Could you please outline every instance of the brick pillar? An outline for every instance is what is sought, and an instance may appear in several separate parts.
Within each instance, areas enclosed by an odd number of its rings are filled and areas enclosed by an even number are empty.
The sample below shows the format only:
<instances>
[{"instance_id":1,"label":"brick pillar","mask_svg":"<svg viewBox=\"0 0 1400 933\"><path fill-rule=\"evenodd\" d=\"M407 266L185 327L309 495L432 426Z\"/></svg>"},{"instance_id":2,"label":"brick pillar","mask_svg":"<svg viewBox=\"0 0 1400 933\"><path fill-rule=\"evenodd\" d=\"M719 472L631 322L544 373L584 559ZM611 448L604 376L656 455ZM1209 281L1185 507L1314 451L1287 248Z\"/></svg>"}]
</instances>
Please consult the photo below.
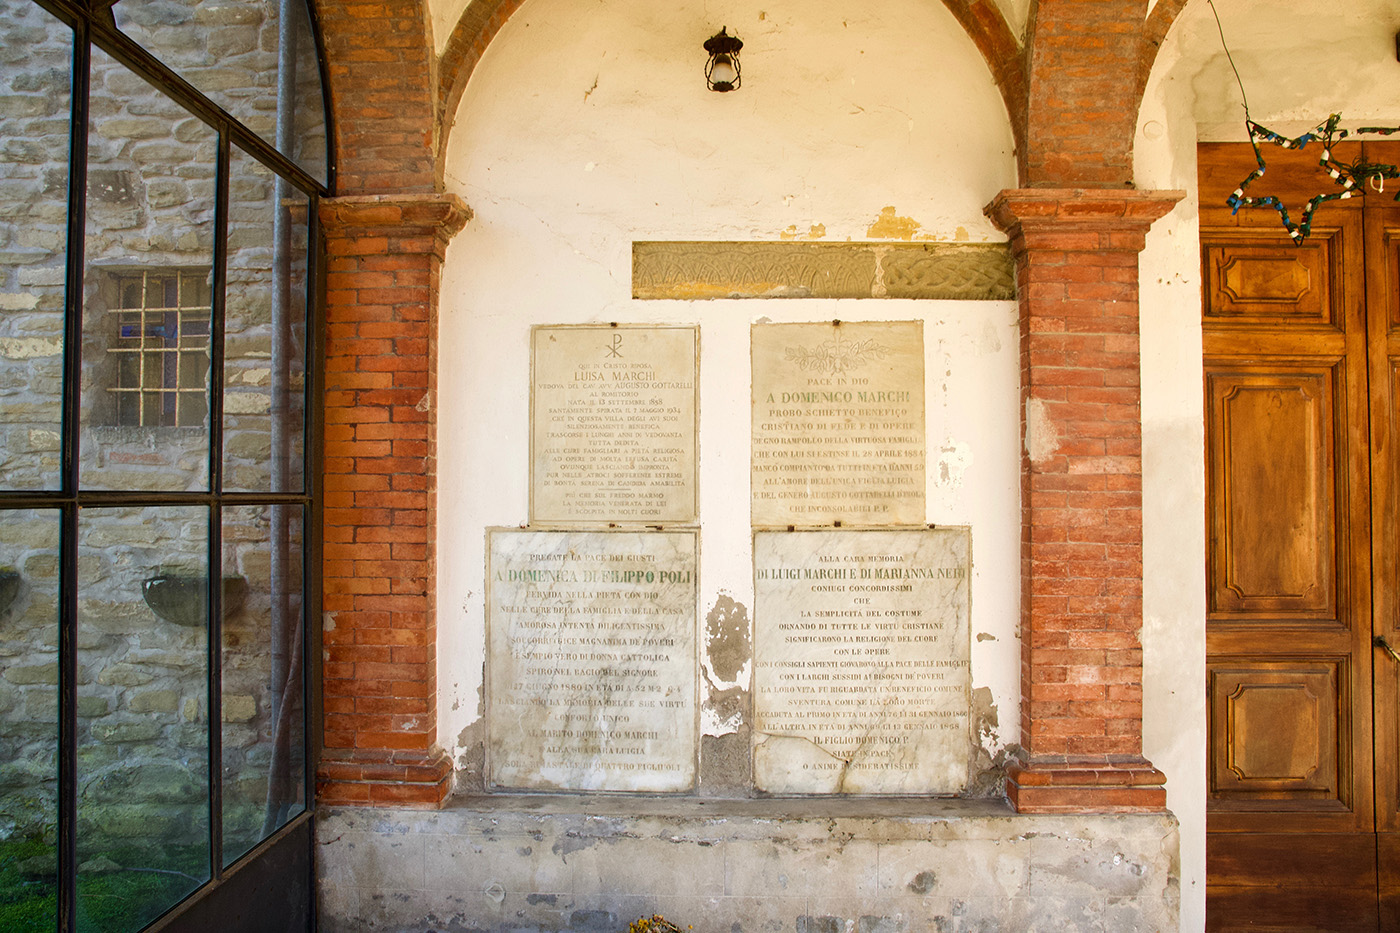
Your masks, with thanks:
<instances>
[{"instance_id":1,"label":"brick pillar","mask_svg":"<svg viewBox=\"0 0 1400 933\"><path fill-rule=\"evenodd\" d=\"M1022 451L1022 608L1021 741L1025 756L1008 770L1007 797L1021 812L1153 811L1165 808L1164 775L1142 757L1142 547L1138 260L1150 224L1169 210L1184 193L1038 188L1002 191L985 211L1009 235L1017 265L1021 339Z\"/></svg>"},{"instance_id":2,"label":"brick pillar","mask_svg":"<svg viewBox=\"0 0 1400 933\"><path fill-rule=\"evenodd\" d=\"M452 764L436 743L435 569L436 316L439 273L447 242L470 218L470 210L454 195L415 194L347 197L323 201L320 210L328 260L326 314L323 607L328 620L323 635L324 738L318 776L318 799L327 804L436 805L451 787Z\"/></svg>"}]
</instances>

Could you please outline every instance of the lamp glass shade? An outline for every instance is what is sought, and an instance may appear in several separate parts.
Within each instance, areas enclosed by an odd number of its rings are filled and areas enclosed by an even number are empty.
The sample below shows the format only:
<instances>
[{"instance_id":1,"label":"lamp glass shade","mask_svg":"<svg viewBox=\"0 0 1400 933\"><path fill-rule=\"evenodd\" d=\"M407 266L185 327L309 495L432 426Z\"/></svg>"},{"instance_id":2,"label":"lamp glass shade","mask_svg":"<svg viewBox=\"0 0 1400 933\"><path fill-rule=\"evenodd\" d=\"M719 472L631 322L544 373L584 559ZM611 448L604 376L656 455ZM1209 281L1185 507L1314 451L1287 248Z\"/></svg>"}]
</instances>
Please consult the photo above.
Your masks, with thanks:
<instances>
[{"instance_id":1,"label":"lamp glass shade","mask_svg":"<svg viewBox=\"0 0 1400 933\"><path fill-rule=\"evenodd\" d=\"M738 76L738 72L731 57L725 53L715 56L714 62L709 74L709 83L713 89L719 91L732 89Z\"/></svg>"}]
</instances>

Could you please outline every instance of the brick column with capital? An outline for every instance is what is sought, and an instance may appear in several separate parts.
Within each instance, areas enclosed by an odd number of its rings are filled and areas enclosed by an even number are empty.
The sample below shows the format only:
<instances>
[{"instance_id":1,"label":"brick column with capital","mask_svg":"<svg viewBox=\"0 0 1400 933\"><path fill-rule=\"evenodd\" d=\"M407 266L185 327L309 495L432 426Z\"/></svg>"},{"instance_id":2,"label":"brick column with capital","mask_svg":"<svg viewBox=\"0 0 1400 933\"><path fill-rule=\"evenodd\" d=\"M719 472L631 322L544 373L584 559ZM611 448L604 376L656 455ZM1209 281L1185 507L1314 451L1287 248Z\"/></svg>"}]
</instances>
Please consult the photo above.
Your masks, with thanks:
<instances>
[{"instance_id":1,"label":"brick column with capital","mask_svg":"<svg viewBox=\"0 0 1400 933\"><path fill-rule=\"evenodd\" d=\"M469 220L470 210L454 195L413 194L345 197L323 201L320 209L327 259L324 427L323 684L324 736L316 789L321 803L428 806L439 804L451 789L452 763L436 743L435 566L436 316L439 274L447 242Z\"/></svg>"},{"instance_id":2,"label":"brick column with capital","mask_svg":"<svg viewBox=\"0 0 1400 933\"><path fill-rule=\"evenodd\" d=\"M1142 543L1138 259L1148 228L1183 196L1183 192L1036 188L1002 191L985 211L1009 235L1016 260L1021 342L1022 451L1021 490L1022 521L1021 736L1024 757L1008 769L1007 796L1020 812L1139 812L1165 809L1164 775L1142 756Z\"/></svg>"}]
</instances>

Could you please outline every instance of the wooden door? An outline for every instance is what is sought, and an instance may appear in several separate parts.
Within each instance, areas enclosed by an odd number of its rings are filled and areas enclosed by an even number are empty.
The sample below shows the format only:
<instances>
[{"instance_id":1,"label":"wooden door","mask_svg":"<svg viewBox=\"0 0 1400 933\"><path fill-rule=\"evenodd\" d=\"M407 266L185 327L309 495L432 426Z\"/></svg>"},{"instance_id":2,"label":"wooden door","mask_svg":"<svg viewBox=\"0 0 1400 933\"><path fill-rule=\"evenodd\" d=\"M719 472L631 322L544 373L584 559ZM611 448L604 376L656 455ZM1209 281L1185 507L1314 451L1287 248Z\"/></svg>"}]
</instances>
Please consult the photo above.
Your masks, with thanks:
<instances>
[{"instance_id":1,"label":"wooden door","mask_svg":"<svg viewBox=\"0 0 1400 933\"><path fill-rule=\"evenodd\" d=\"M1311 237L1294 246L1273 210L1256 208L1231 215L1223 200L1255 165L1250 147L1202 145L1200 155L1207 484L1208 930L1375 930L1400 911L1390 897L1400 832L1396 819L1397 663L1374 640L1381 635L1400 648L1396 622L1397 551L1395 459L1391 451L1400 356L1400 312L1395 297L1400 265L1400 211L1376 196L1326 204L1315 214ZM1307 199L1332 184L1317 168L1318 145L1299 152L1268 150L1269 171L1251 190L1281 196L1297 220ZM1359 144L1337 148L1347 162L1363 155ZM1374 162L1384 147L1365 153Z\"/></svg>"}]
</instances>

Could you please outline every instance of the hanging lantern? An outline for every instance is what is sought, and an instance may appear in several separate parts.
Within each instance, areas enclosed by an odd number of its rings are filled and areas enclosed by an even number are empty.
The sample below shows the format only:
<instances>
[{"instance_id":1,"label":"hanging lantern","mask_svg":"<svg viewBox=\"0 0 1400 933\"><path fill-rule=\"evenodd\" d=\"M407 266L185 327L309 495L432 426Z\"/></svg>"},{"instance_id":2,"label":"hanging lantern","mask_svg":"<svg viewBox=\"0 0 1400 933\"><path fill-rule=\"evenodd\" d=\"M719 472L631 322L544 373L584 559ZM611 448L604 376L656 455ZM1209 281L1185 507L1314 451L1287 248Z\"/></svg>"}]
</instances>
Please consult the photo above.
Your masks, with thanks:
<instances>
[{"instance_id":1,"label":"hanging lantern","mask_svg":"<svg viewBox=\"0 0 1400 933\"><path fill-rule=\"evenodd\" d=\"M708 54L705 76L708 89L718 92L726 92L738 89L741 84L739 53L744 44L738 37L728 35L726 29L722 27L721 31L704 42L704 48Z\"/></svg>"}]
</instances>

